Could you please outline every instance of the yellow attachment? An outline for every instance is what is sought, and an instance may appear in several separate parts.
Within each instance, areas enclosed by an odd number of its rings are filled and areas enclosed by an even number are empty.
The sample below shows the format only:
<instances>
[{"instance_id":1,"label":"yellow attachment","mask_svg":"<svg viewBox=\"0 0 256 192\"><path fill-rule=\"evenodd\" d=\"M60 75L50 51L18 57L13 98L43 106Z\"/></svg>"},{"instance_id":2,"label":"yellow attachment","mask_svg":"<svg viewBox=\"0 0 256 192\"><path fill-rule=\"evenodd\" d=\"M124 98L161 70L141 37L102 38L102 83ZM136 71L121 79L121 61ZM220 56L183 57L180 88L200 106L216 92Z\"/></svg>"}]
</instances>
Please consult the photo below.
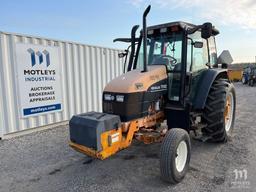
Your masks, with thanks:
<instances>
[{"instance_id":1,"label":"yellow attachment","mask_svg":"<svg viewBox=\"0 0 256 192\"><path fill-rule=\"evenodd\" d=\"M101 139L102 151L98 152L90 148L71 142L69 142L69 145L76 150L80 152L95 158L101 159L102 160L129 146L130 146L134 136L134 133L139 130L140 127L146 127L151 126L154 124L162 122L164 118L164 114L163 112L159 112L155 114L144 118L142 118L125 123L122 123L122 125L120 128L111 130L103 133L101 135ZM122 133L124 129L128 131L126 133Z\"/></svg>"},{"instance_id":2,"label":"yellow attachment","mask_svg":"<svg viewBox=\"0 0 256 192\"><path fill-rule=\"evenodd\" d=\"M239 69L240 70L228 70L228 74L229 80L234 81L241 81L242 79L243 71Z\"/></svg>"},{"instance_id":3,"label":"yellow attachment","mask_svg":"<svg viewBox=\"0 0 256 192\"><path fill-rule=\"evenodd\" d=\"M98 152L90 148L71 142L70 141L69 145L76 150L85 154L102 160L127 147L131 144L134 133L134 132L138 130L137 121L133 121L130 123L130 127L128 132L126 136L123 136L122 133L121 128L118 128L118 130L112 130L102 133L101 136L102 151Z\"/></svg>"},{"instance_id":4,"label":"yellow attachment","mask_svg":"<svg viewBox=\"0 0 256 192\"><path fill-rule=\"evenodd\" d=\"M116 129L108 131L101 134L101 137L102 151L98 152L88 147L71 142L69 144L71 147L78 151L86 154L95 158L102 159L102 160L110 156L120 150L120 144L122 140L122 135L121 128L114 130Z\"/></svg>"}]
</instances>

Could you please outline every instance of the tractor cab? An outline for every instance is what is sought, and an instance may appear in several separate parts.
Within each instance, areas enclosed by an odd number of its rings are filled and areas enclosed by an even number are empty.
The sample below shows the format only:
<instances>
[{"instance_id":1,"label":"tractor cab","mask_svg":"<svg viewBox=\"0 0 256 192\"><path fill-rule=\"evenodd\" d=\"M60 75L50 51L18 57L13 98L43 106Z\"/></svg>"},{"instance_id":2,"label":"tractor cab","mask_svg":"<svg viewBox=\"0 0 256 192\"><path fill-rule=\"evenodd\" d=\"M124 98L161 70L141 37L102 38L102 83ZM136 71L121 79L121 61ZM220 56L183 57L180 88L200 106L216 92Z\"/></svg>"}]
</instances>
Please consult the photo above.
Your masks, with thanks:
<instances>
[{"instance_id":1,"label":"tractor cab","mask_svg":"<svg viewBox=\"0 0 256 192\"><path fill-rule=\"evenodd\" d=\"M153 26L147 28L147 66L158 65L165 65L167 74L168 96L169 103L176 104L184 104L183 98L188 94L190 82L192 78L193 72L204 70L216 64L217 58L214 36L220 33L208 23L205 24L204 29L205 31L202 30L202 26L199 27L195 25L184 22L172 22L170 23ZM139 68L143 70L144 61L143 60L143 46L142 42L139 42L138 47L137 54L134 61L133 69ZM210 54L208 51L207 39L209 39L209 43L211 50ZM143 32L140 39L142 40ZM205 35L207 32L209 36ZM204 35L205 38L201 37Z\"/></svg>"},{"instance_id":2,"label":"tractor cab","mask_svg":"<svg viewBox=\"0 0 256 192\"><path fill-rule=\"evenodd\" d=\"M131 33L131 38L118 38L113 41L122 41L131 43L130 47L129 61L127 66L125 61L124 73L138 69L143 73L148 71L148 66L160 66L162 65L166 67L168 93L167 96L169 105L180 106L185 106L184 97L190 95L192 100L196 97L193 91L190 94L191 86L195 89L202 74L201 71L217 66L217 57L215 41L215 36L220 32L213 27L211 23L206 23L199 26L184 22L172 22L170 23L147 27L146 29L141 30L140 37L136 39L136 31L139 27L138 25L134 26ZM122 57L126 56L126 61L129 52L128 49L118 56ZM144 49L144 45L146 45L146 49ZM144 31L148 31L145 34Z\"/></svg>"}]
</instances>

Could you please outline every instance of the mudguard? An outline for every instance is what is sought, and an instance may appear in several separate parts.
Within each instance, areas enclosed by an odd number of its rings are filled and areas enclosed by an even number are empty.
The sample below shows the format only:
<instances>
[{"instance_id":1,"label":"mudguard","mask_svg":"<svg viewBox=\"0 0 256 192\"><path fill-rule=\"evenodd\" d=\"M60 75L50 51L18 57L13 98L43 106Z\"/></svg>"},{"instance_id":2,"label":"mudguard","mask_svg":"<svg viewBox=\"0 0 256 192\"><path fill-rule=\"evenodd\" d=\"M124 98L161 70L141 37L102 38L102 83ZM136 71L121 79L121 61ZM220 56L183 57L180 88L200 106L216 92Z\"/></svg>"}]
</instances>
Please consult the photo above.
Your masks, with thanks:
<instances>
[{"instance_id":1,"label":"mudguard","mask_svg":"<svg viewBox=\"0 0 256 192\"><path fill-rule=\"evenodd\" d=\"M197 110L203 109L205 106L206 101L211 87L215 79L222 78L228 79L227 69L224 69L215 68L207 70L202 75L200 82L200 83L196 92L196 96L193 102L193 108Z\"/></svg>"}]
</instances>

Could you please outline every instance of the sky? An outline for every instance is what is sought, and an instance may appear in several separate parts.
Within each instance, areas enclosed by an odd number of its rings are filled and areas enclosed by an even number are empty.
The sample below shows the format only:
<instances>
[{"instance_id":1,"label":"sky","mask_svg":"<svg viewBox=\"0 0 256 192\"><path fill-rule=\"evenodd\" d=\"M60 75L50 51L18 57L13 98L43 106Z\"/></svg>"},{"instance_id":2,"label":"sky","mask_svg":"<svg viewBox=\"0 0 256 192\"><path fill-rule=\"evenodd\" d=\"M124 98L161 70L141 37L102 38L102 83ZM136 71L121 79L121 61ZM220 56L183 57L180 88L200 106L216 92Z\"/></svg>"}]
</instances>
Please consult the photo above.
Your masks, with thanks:
<instances>
[{"instance_id":1,"label":"sky","mask_svg":"<svg viewBox=\"0 0 256 192\"><path fill-rule=\"evenodd\" d=\"M93 45L122 49L126 48L127 44L117 43L113 43L113 39L120 37L129 37L132 26L138 24L142 27L142 14L147 5L151 4L151 10L148 16L148 25L152 25L174 21L184 21L193 23L198 25L207 22L212 22L215 27L220 30L220 34L216 37L218 54L225 50L229 50L234 59L234 63L241 62L254 62L256 58L256 0L155 0L148 1L144 0L103 0L99 1L85 0L45 0L41 1L29 0L0 0L0 31L12 32L63 40L73 41Z\"/></svg>"}]
</instances>

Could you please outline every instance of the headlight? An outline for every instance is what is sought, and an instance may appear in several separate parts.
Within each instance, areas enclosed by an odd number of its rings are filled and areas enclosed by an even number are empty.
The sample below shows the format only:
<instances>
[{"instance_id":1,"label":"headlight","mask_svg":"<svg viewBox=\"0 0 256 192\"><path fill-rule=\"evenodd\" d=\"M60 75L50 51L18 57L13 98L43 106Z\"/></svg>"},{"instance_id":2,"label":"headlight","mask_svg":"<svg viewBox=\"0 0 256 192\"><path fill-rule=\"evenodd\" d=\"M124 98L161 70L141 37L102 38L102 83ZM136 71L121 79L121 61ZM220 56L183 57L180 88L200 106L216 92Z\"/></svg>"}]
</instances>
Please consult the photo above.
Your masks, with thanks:
<instances>
[{"instance_id":1,"label":"headlight","mask_svg":"<svg viewBox=\"0 0 256 192\"><path fill-rule=\"evenodd\" d=\"M116 101L119 102L124 102L124 95L116 95Z\"/></svg>"},{"instance_id":2,"label":"headlight","mask_svg":"<svg viewBox=\"0 0 256 192\"><path fill-rule=\"evenodd\" d=\"M114 96L113 96L110 94L104 94L104 100L109 101L110 101L114 100Z\"/></svg>"}]
</instances>

